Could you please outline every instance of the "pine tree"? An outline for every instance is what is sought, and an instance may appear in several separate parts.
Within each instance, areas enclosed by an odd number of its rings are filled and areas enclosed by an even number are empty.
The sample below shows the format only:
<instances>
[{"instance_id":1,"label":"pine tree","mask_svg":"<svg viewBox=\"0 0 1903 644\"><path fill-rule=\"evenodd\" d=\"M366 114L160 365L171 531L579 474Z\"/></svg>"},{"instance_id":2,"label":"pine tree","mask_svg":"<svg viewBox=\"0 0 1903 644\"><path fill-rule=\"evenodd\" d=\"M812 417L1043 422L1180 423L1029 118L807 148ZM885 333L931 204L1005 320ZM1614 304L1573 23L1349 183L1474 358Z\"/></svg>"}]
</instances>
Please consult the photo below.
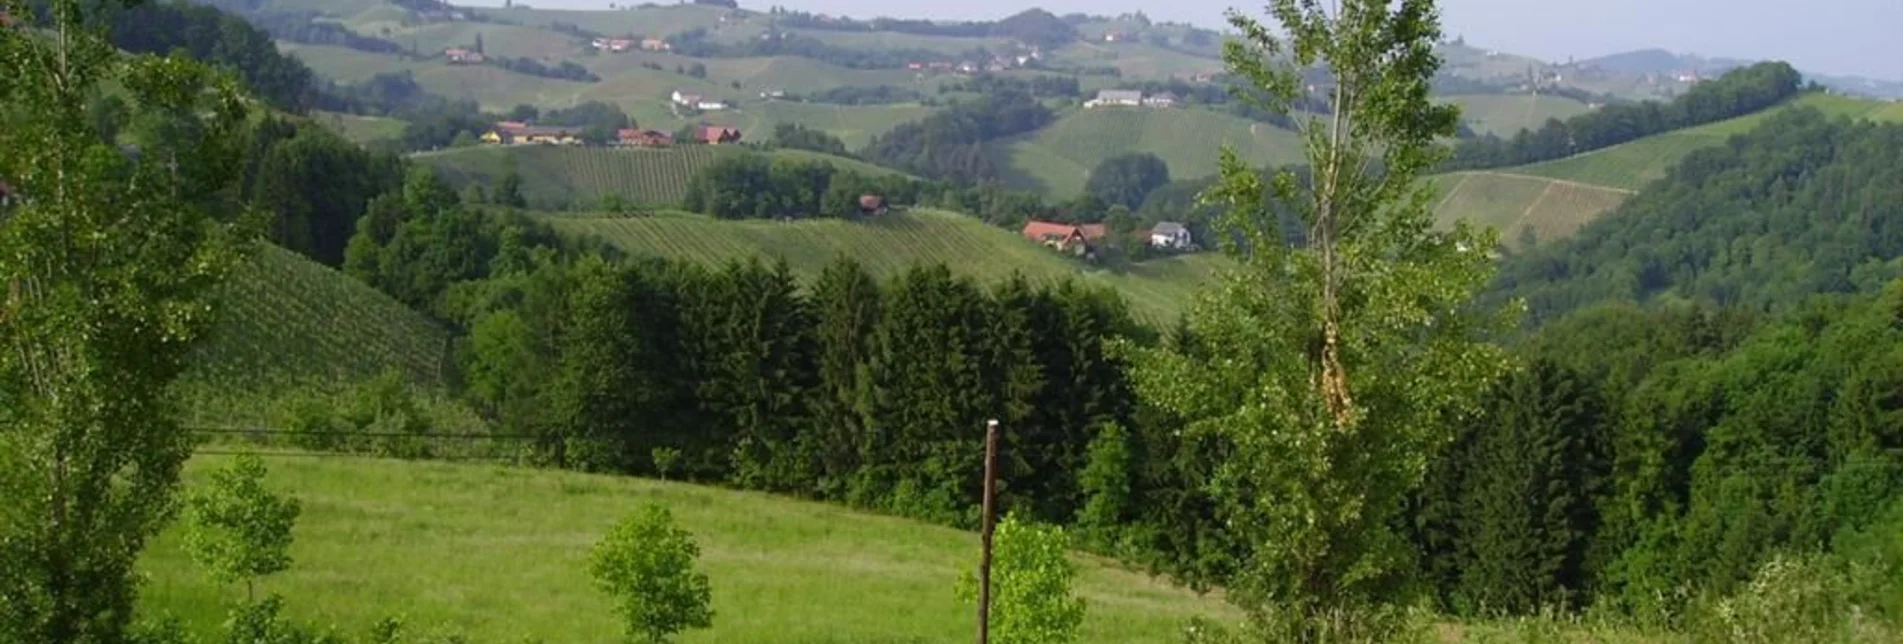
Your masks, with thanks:
<instances>
[{"instance_id":1,"label":"pine tree","mask_svg":"<svg viewBox=\"0 0 1903 644\"><path fill-rule=\"evenodd\" d=\"M809 308L799 293L789 267L782 261L769 270L756 259L732 263L712 279L720 285L700 295L709 299L705 317L697 325L711 335L697 349L709 368L699 385L700 398L723 429L708 439L731 444L732 479L741 486L782 491L807 488L812 476L796 452L798 432L808 424L807 400L814 381L814 355Z\"/></svg>"},{"instance_id":2,"label":"pine tree","mask_svg":"<svg viewBox=\"0 0 1903 644\"><path fill-rule=\"evenodd\" d=\"M880 318L881 296L877 282L854 259L842 254L823 269L814 286L813 302L816 321L817 385L809 428L801 434L801 448L816 475L815 485L822 497L845 498L850 480L857 476L869 446L867 417L871 412L871 361L875 328Z\"/></svg>"},{"instance_id":3,"label":"pine tree","mask_svg":"<svg viewBox=\"0 0 1903 644\"><path fill-rule=\"evenodd\" d=\"M872 369L875 397L870 455L859 484L861 490L890 490L885 503L894 511L929 519L970 523L981 488L983 423L999 410L990 392L985 331L989 308L982 292L966 278L955 278L943 264L929 267L914 267L895 280L886 294Z\"/></svg>"}]
</instances>

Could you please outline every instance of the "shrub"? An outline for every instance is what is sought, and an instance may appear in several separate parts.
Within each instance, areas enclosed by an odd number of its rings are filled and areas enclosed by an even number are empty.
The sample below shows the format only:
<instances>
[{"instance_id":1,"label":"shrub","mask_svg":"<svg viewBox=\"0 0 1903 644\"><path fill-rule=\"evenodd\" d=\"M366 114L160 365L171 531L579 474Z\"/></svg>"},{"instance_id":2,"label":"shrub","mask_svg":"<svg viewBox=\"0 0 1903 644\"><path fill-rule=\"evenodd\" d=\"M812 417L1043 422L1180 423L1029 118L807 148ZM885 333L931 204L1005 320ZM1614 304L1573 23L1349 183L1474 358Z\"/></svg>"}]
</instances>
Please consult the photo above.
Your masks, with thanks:
<instances>
[{"instance_id":1,"label":"shrub","mask_svg":"<svg viewBox=\"0 0 1903 644\"><path fill-rule=\"evenodd\" d=\"M1012 514L995 526L990 640L1002 644L1059 644L1074 641L1086 609L1084 599L1072 595L1071 586L1076 574L1076 565L1067 557L1068 540L1062 528L1023 522ZM966 572L959 581L957 592L962 600L973 604L977 599L977 580L971 572Z\"/></svg>"},{"instance_id":2,"label":"shrub","mask_svg":"<svg viewBox=\"0 0 1903 644\"><path fill-rule=\"evenodd\" d=\"M589 563L589 571L599 588L613 597L618 610L626 620L627 634L631 641L654 643L665 642L676 633L691 628L706 628L712 626L711 592L708 578L693 569L699 552L689 533L674 527L670 512L664 507L651 504L638 513L623 520L594 548Z\"/></svg>"}]
</instances>

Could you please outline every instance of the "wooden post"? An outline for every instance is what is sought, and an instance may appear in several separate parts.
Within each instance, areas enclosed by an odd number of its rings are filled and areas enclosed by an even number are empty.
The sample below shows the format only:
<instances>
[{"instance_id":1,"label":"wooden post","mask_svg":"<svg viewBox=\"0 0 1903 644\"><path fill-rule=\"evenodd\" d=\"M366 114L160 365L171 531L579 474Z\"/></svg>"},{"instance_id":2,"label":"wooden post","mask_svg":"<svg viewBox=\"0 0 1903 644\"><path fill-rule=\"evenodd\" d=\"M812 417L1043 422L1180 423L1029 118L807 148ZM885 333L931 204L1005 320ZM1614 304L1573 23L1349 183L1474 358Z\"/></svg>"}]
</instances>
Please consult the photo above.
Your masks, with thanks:
<instances>
[{"instance_id":1,"label":"wooden post","mask_svg":"<svg viewBox=\"0 0 1903 644\"><path fill-rule=\"evenodd\" d=\"M978 614L978 644L988 644L988 623L991 588L990 570L992 558L995 504L996 463L998 432L998 420L989 420L987 426L985 440L985 456L981 526L981 536L982 550L979 577L980 588Z\"/></svg>"}]
</instances>

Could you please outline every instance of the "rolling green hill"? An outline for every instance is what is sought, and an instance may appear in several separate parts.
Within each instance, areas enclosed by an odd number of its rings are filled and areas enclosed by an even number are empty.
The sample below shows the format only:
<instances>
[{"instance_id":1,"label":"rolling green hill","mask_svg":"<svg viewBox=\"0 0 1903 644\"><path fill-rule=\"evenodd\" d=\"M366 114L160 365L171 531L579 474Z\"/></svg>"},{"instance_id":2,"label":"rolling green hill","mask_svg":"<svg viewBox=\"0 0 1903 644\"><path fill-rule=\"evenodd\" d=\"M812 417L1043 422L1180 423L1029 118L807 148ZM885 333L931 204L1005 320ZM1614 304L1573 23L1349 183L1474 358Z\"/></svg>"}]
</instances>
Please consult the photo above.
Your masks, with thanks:
<instances>
[{"instance_id":1,"label":"rolling green hill","mask_svg":"<svg viewBox=\"0 0 1903 644\"><path fill-rule=\"evenodd\" d=\"M679 204L693 175L720 156L744 153L748 148L733 146L684 145L666 149L641 149L555 146L475 146L415 154L409 158L436 169L440 176L457 188L471 183L492 186L506 173L511 159L523 180L523 195L534 208L564 207L576 203L594 203L606 194L618 194L638 204L657 205ZM874 175L899 174L861 161L799 150L775 150L773 155L792 158L825 160L843 169Z\"/></svg>"},{"instance_id":2,"label":"rolling green hill","mask_svg":"<svg viewBox=\"0 0 1903 644\"><path fill-rule=\"evenodd\" d=\"M876 274L888 275L917 263L944 263L957 273L988 282L1004 279L1017 270L1033 281L1069 278L1118 289L1141 319L1164 323L1183 310L1197 287L1207 282L1226 261L1212 254L1197 254L1144 262L1121 272L1094 269L967 216L940 211L914 210L860 222L829 219L788 223L762 220L724 221L696 216L666 216L626 218L550 216L546 220L563 232L597 235L629 251L714 263L758 255L785 259L798 274L813 275L841 253L852 255Z\"/></svg>"},{"instance_id":3,"label":"rolling green hill","mask_svg":"<svg viewBox=\"0 0 1903 644\"><path fill-rule=\"evenodd\" d=\"M270 487L298 498L304 508L294 530L290 570L261 580L259 591L284 594L288 618L335 626L348 635L362 635L376 620L401 613L408 641L425 632L449 629L474 642L616 642L622 633L609 602L591 583L584 564L588 550L615 522L647 502L665 504L702 550L697 567L711 579L714 628L683 634L680 642L967 642L972 629L972 607L956 600L952 589L959 575L976 564L979 539L971 533L758 493L628 478L500 466L360 458L289 456L269 459ZM1080 555L1075 590L1088 602L1080 642L1180 642L1183 623L1198 614L1233 623L1241 617L1216 596L1201 596L1099 559ZM212 584L184 552L182 531L175 526L151 543L138 567L150 578L140 595L142 612L172 613L204 636L217 632L228 601L244 590ZM229 464L228 456L200 455L186 465L186 486L204 484L209 470Z\"/></svg>"},{"instance_id":4,"label":"rolling green hill","mask_svg":"<svg viewBox=\"0 0 1903 644\"><path fill-rule=\"evenodd\" d=\"M1051 59L1053 65L1069 65L1094 67L1105 66L1115 67L1124 80L1160 80L1176 77L1186 77L1201 73L1219 73L1225 70L1224 62L1216 58L1198 56L1139 42L1123 42L1111 43L1080 41L1053 52Z\"/></svg>"},{"instance_id":5,"label":"rolling green hill","mask_svg":"<svg viewBox=\"0 0 1903 644\"><path fill-rule=\"evenodd\" d=\"M1832 117L1867 118L1881 117L1903 119L1903 110L1889 110L1894 105L1833 95L1814 93L1801 96L1784 106L1714 123L1665 133L1562 159L1513 168L1509 172L1564 179L1588 184L1632 190L1638 190L1651 181L1662 177L1667 170L1694 150L1723 144L1728 137L1750 130L1776 110L1794 107L1813 107Z\"/></svg>"},{"instance_id":6,"label":"rolling green hill","mask_svg":"<svg viewBox=\"0 0 1903 644\"><path fill-rule=\"evenodd\" d=\"M410 71L418 85L428 92L453 99L473 100L486 110L505 111L519 104L560 107L573 105L584 90L595 84L527 75L488 65L451 65L440 59L417 60L332 46L280 43L279 49L296 56L320 76L345 84L360 82L380 73Z\"/></svg>"},{"instance_id":7,"label":"rolling green hill","mask_svg":"<svg viewBox=\"0 0 1903 644\"><path fill-rule=\"evenodd\" d=\"M553 9L518 5L510 8L490 7L477 7L471 9L484 15L528 26L545 27L557 22L584 25L589 29L604 34L657 37L698 28L714 31L721 28L722 24L720 17L729 10L714 6L695 4L648 4L635 8L610 11Z\"/></svg>"},{"instance_id":8,"label":"rolling green hill","mask_svg":"<svg viewBox=\"0 0 1903 644\"><path fill-rule=\"evenodd\" d=\"M236 271L220 292L221 317L204 344L200 345L178 387L198 414L211 416L252 415L235 407L298 386L329 387L373 377L395 367L428 390L443 390L449 334L434 322L371 287L283 248L262 243L250 263Z\"/></svg>"},{"instance_id":9,"label":"rolling green hill","mask_svg":"<svg viewBox=\"0 0 1903 644\"><path fill-rule=\"evenodd\" d=\"M1124 153L1145 152L1155 154L1169 166L1172 178L1183 179L1215 174L1220 147L1224 143L1234 144L1243 158L1255 164L1280 164L1300 161L1301 143L1293 132L1250 120L1206 110L1189 108L1163 109L1114 107L1078 110L1067 114L1046 128L994 147L994 162L1007 172L1007 184L1057 197L1068 197L1081 193L1089 173L1101 161Z\"/></svg>"},{"instance_id":10,"label":"rolling green hill","mask_svg":"<svg viewBox=\"0 0 1903 644\"><path fill-rule=\"evenodd\" d=\"M1437 97L1441 100L1461 106L1463 120L1477 133L1509 137L1523 129L1536 129L1549 119L1565 119L1589 110L1585 104L1569 98L1547 95L1521 94L1485 94L1481 95L1456 95Z\"/></svg>"},{"instance_id":11,"label":"rolling green hill","mask_svg":"<svg viewBox=\"0 0 1903 644\"><path fill-rule=\"evenodd\" d=\"M406 124L403 120L392 118L354 115L330 112L314 111L311 115L312 120L351 141L360 145L378 141L395 139L401 136Z\"/></svg>"}]
</instances>

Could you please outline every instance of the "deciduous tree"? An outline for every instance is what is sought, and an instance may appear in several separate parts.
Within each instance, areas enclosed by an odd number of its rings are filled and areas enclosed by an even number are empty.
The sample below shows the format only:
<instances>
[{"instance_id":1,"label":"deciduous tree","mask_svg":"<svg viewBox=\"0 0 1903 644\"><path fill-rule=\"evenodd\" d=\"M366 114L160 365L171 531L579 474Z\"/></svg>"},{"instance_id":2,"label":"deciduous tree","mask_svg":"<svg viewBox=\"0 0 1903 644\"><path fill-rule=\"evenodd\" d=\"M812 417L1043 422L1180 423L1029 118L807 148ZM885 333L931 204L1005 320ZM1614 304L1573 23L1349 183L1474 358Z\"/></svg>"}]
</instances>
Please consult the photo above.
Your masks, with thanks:
<instances>
[{"instance_id":1,"label":"deciduous tree","mask_svg":"<svg viewBox=\"0 0 1903 644\"><path fill-rule=\"evenodd\" d=\"M653 644L666 642L682 630L711 627L714 613L710 607L711 587L706 575L693 570L699 551L690 533L675 527L671 514L665 507L651 504L621 522L592 550L588 566L598 588L613 597L617 610L625 620L628 640Z\"/></svg>"}]
</instances>

